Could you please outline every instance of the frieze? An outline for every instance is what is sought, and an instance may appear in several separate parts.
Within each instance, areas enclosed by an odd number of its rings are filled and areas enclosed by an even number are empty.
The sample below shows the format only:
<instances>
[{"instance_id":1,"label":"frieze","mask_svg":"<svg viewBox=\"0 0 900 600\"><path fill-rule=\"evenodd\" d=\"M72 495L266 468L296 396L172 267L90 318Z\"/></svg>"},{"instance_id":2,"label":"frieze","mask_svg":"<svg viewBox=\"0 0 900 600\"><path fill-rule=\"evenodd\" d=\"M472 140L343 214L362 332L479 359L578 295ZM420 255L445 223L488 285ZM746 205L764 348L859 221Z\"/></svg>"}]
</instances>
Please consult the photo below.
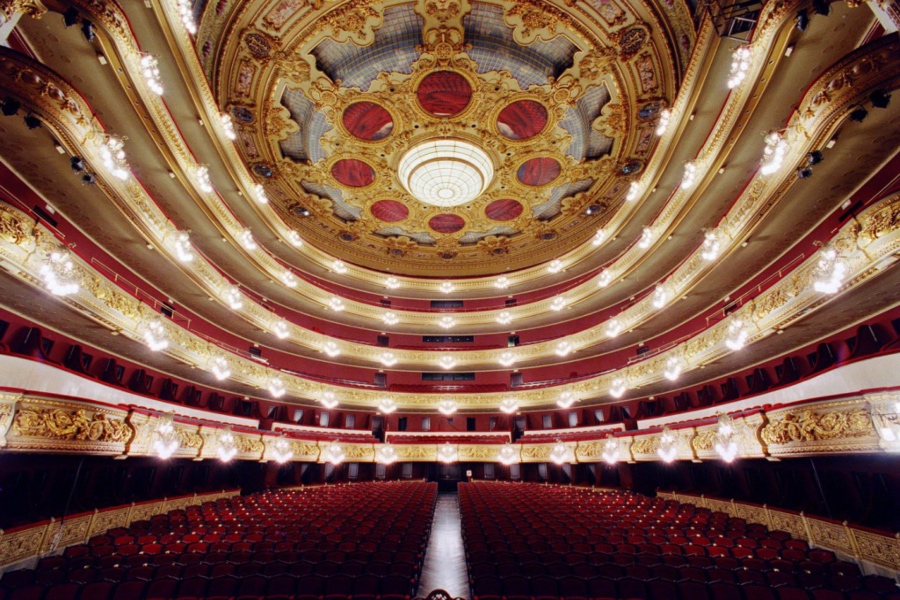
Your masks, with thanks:
<instances>
[{"instance_id":1,"label":"frieze","mask_svg":"<svg viewBox=\"0 0 900 600\"><path fill-rule=\"evenodd\" d=\"M14 437L34 437L55 440L70 440L125 444L131 437L133 429L121 419L113 417L103 412L94 412L90 414L88 409L67 410L60 408L41 408L26 405L17 411L10 432Z\"/></svg>"},{"instance_id":2,"label":"frieze","mask_svg":"<svg viewBox=\"0 0 900 600\"><path fill-rule=\"evenodd\" d=\"M876 434L869 412L862 408L849 409L851 410L822 412L811 409L806 409L776 416L769 415L769 423L762 429L761 438L767 445L785 444L853 438L875 438Z\"/></svg>"}]
</instances>

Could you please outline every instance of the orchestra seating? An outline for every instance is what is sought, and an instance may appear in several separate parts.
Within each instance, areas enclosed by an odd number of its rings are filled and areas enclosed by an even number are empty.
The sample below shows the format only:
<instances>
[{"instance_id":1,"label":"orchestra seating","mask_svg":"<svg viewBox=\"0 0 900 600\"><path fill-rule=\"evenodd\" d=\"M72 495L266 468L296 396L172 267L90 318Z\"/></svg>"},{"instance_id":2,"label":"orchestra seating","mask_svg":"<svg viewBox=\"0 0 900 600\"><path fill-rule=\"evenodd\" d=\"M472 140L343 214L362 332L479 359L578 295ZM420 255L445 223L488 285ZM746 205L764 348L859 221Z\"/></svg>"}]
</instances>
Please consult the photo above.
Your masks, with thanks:
<instances>
[{"instance_id":1,"label":"orchestra seating","mask_svg":"<svg viewBox=\"0 0 900 600\"><path fill-rule=\"evenodd\" d=\"M0 580L0 600L128 600L174 598L298 599L302 600L359 598L400 600L414 596L437 498L437 484L422 482L378 482L275 491L226 499L152 517L92 538L85 544L67 547L61 554L42 558L36 569L7 572Z\"/></svg>"},{"instance_id":2,"label":"orchestra seating","mask_svg":"<svg viewBox=\"0 0 900 600\"><path fill-rule=\"evenodd\" d=\"M609 598L661 600L874 600L878 598L900 599L900 591L889 578L862 575L856 564L839 560L832 552L814 548L782 531L770 531L763 526L691 505L624 492L523 483L478 482L459 485L462 528L472 594L475 600L548 600L556 598Z\"/></svg>"}]
</instances>

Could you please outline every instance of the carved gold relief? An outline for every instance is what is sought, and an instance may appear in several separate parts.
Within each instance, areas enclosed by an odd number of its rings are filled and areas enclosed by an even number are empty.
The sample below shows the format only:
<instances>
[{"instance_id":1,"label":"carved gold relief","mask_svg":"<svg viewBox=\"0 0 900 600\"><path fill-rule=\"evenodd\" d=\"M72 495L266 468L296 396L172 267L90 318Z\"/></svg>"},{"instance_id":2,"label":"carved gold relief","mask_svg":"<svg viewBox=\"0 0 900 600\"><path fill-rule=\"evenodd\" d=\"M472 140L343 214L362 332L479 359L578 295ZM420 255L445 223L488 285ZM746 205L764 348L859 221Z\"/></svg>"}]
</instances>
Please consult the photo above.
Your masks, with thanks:
<instances>
[{"instance_id":1,"label":"carved gold relief","mask_svg":"<svg viewBox=\"0 0 900 600\"><path fill-rule=\"evenodd\" d=\"M132 428L121 419L111 417L99 411L89 415L87 410L42 409L27 406L17 411L11 430L12 434L16 436L38 437L63 440L81 440L97 442L123 443L128 441L132 434Z\"/></svg>"},{"instance_id":2,"label":"carved gold relief","mask_svg":"<svg viewBox=\"0 0 900 600\"><path fill-rule=\"evenodd\" d=\"M876 435L869 412L863 409L853 409L845 411L836 411L823 413L812 410L803 410L799 412L770 417L770 421L762 430L761 437L766 444L784 444L837 439L842 438L872 437Z\"/></svg>"}]
</instances>

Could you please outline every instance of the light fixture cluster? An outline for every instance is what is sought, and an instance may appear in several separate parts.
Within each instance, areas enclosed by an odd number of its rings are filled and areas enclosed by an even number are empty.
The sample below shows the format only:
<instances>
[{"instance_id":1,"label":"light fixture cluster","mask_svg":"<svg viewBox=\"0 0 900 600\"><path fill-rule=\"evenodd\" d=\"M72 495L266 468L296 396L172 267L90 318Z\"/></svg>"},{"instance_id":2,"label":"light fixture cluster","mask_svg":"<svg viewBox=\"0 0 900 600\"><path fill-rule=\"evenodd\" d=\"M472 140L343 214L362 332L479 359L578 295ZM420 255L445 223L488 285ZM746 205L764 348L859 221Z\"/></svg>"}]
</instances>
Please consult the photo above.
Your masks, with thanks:
<instances>
[{"instance_id":1,"label":"light fixture cluster","mask_svg":"<svg viewBox=\"0 0 900 600\"><path fill-rule=\"evenodd\" d=\"M497 289L507 289L510 284L510 280L505 276L500 276L495 280L494 285Z\"/></svg>"},{"instance_id":2,"label":"light fixture cluster","mask_svg":"<svg viewBox=\"0 0 900 600\"><path fill-rule=\"evenodd\" d=\"M300 247L303 245L303 241L298 232L294 230L288 232L287 238L289 243L295 247Z\"/></svg>"},{"instance_id":3,"label":"light fixture cluster","mask_svg":"<svg viewBox=\"0 0 900 600\"><path fill-rule=\"evenodd\" d=\"M728 348L735 351L743 348L748 338L748 334L744 321L738 318L734 318L728 325L726 336L725 343Z\"/></svg>"},{"instance_id":4,"label":"light fixture cluster","mask_svg":"<svg viewBox=\"0 0 900 600\"><path fill-rule=\"evenodd\" d=\"M788 149L788 145L779 132L771 132L765 138L765 146L760 171L762 175L770 175L778 171L782 165Z\"/></svg>"},{"instance_id":5,"label":"light fixture cluster","mask_svg":"<svg viewBox=\"0 0 900 600\"><path fill-rule=\"evenodd\" d=\"M510 324L512 321L512 314L508 311L502 311L497 315L496 320L499 324L506 325Z\"/></svg>"},{"instance_id":6,"label":"light fixture cluster","mask_svg":"<svg viewBox=\"0 0 900 600\"><path fill-rule=\"evenodd\" d=\"M283 380L278 377L274 377L269 380L267 388L270 393L273 397L278 398L282 396L286 393L286 388Z\"/></svg>"},{"instance_id":7,"label":"light fixture cluster","mask_svg":"<svg viewBox=\"0 0 900 600\"><path fill-rule=\"evenodd\" d=\"M595 234L593 238L592 237L592 242L593 246L598 247L605 241L606 237L606 233L603 229L599 229Z\"/></svg>"},{"instance_id":8,"label":"light fixture cluster","mask_svg":"<svg viewBox=\"0 0 900 600\"><path fill-rule=\"evenodd\" d=\"M563 444L561 440L557 440L550 453L550 458L553 463L559 465L569 462L569 452L567 447Z\"/></svg>"},{"instance_id":9,"label":"light fixture cluster","mask_svg":"<svg viewBox=\"0 0 900 600\"><path fill-rule=\"evenodd\" d=\"M217 453L220 460L225 463L229 462L235 457L238 452L237 444L230 425L225 428L223 432L218 438L217 449Z\"/></svg>"},{"instance_id":10,"label":"light fixture cluster","mask_svg":"<svg viewBox=\"0 0 900 600\"><path fill-rule=\"evenodd\" d=\"M607 324L605 329L605 333L609 338L613 338L617 337L622 330L622 326L618 319L611 319Z\"/></svg>"},{"instance_id":11,"label":"light fixture cluster","mask_svg":"<svg viewBox=\"0 0 900 600\"><path fill-rule=\"evenodd\" d=\"M100 148L101 159L107 171L112 175L120 180L124 180L128 178L130 172L130 168L126 160L126 156L124 150L124 140L115 136L109 136L104 144Z\"/></svg>"},{"instance_id":12,"label":"light fixture cluster","mask_svg":"<svg viewBox=\"0 0 900 600\"><path fill-rule=\"evenodd\" d=\"M198 186L204 193L211 193L214 191L209 174L208 167L204 165L196 167L194 174Z\"/></svg>"},{"instance_id":13,"label":"light fixture cluster","mask_svg":"<svg viewBox=\"0 0 900 600\"><path fill-rule=\"evenodd\" d=\"M223 292L223 298L228 305L233 310L240 310L243 306L243 297L239 289L236 285L228 285Z\"/></svg>"},{"instance_id":14,"label":"light fixture cluster","mask_svg":"<svg viewBox=\"0 0 900 600\"><path fill-rule=\"evenodd\" d=\"M627 390L627 385L625 379L621 377L614 379L611 385L609 392L612 397L617 398L621 398Z\"/></svg>"},{"instance_id":15,"label":"light fixture cluster","mask_svg":"<svg viewBox=\"0 0 900 600\"><path fill-rule=\"evenodd\" d=\"M638 181L632 181L629 185L629 189L626 195L626 201L631 202L635 201L638 197L640 193L640 185Z\"/></svg>"},{"instance_id":16,"label":"light fixture cluster","mask_svg":"<svg viewBox=\"0 0 900 600\"><path fill-rule=\"evenodd\" d=\"M658 284L655 288L652 297L652 304L654 308L661 309L665 306L669 299L669 292L667 288L664 284Z\"/></svg>"},{"instance_id":17,"label":"light fixture cluster","mask_svg":"<svg viewBox=\"0 0 900 600\"><path fill-rule=\"evenodd\" d=\"M174 244L176 256L180 262L186 263L192 261L195 257L194 251L190 241L190 236L188 232L182 231L177 234Z\"/></svg>"},{"instance_id":18,"label":"light fixture cluster","mask_svg":"<svg viewBox=\"0 0 900 600\"><path fill-rule=\"evenodd\" d=\"M556 259L551 261L547 267L547 271L552 274L556 274L563 270L563 264L561 260Z\"/></svg>"},{"instance_id":19,"label":"light fixture cluster","mask_svg":"<svg viewBox=\"0 0 900 600\"><path fill-rule=\"evenodd\" d=\"M605 462L611 465L615 465L619 460L621 450L620 449L620 443L618 439L612 435L607 436L607 437L602 450L602 456Z\"/></svg>"},{"instance_id":20,"label":"light fixture cluster","mask_svg":"<svg viewBox=\"0 0 900 600\"><path fill-rule=\"evenodd\" d=\"M667 358L666 367L663 374L665 378L671 381L676 381L680 375L682 368L681 360L674 356Z\"/></svg>"},{"instance_id":21,"label":"light fixture cluster","mask_svg":"<svg viewBox=\"0 0 900 600\"><path fill-rule=\"evenodd\" d=\"M399 318L395 313L391 312L386 312L382 315L382 319L384 323L391 326L395 325L399 322Z\"/></svg>"},{"instance_id":22,"label":"light fixture cluster","mask_svg":"<svg viewBox=\"0 0 900 600\"><path fill-rule=\"evenodd\" d=\"M645 249L649 248L652 243L654 235L653 234L653 230L649 227L644 227L640 238L637 245L640 249Z\"/></svg>"},{"instance_id":23,"label":"light fixture cluster","mask_svg":"<svg viewBox=\"0 0 900 600\"><path fill-rule=\"evenodd\" d=\"M455 287L453 283L449 281L445 281L440 284L439 289L441 293L448 294L452 293L454 291Z\"/></svg>"},{"instance_id":24,"label":"light fixture cluster","mask_svg":"<svg viewBox=\"0 0 900 600\"><path fill-rule=\"evenodd\" d=\"M286 339L289 335L289 330L288 323L283 319L277 319L272 325L272 333L279 339Z\"/></svg>"},{"instance_id":25,"label":"light fixture cluster","mask_svg":"<svg viewBox=\"0 0 900 600\"><path fill-rule=\"evenodd\" d=\"M290 270L286 270L281 274L280 278L285 286L289 288L295 288L299 282L296 277Z\"/></svg>"},{"instance_id":26,"label":"light fixture cluster","mask_svg":"<svg viewBox=\"0 0 900 600\"><path fill-rule=\"evenodd\" d=\"M153 443L154 450L161 459L168 459L177 451L180 446L180 441L177 435L174 424L174 417L172 413L160 414L158 420L154 433L155 439Z\"/></svg>"},{"instance_id":27,"label":"light fixture cluster","mask_svg":"<svg viewBox=\"0 0 900 600\"><path fill-rule=\"evenodd\" d=\"M260 204L268 204L268 197L265 190L264 186L261 184L256 184L254 188L254 193L257 200ZM294 245L298 246L302 244L302 239L301 241L297 232L292 230L288 235L289 241ZM299 243L295 243L292 239L291 241L292 234L297 236L296 237Z\"/></svg>"},{"instance_id":28,"label":"light fixture cluster","mask_svg":"<svg viewBox=\"0 0 900 600\"><path fill-rule=\"evenodd\" d=\"M729 76L727 83L729 89L733 89L740 85L745 79L750 67L751 49L747 46L740 46L733 52Z\"/></svg>"},{"instance_id":29,"label":"light fixture cluster","mask_svg":"<svg viewBox=\"0 0 900 600\"><path fill-rule=\"evenodd\" d=\"M397 410L397 404L393 399L389 398L384 398L379 402L378 407L379 411L383 414L391 414Z\"/></svg>"},{"instance_id":30,"label":"light fixture cluster","mask_svg":"<svg viewBox=\"0 0 900 600\"><path fill-rule=\"evenodd\" d=\"M571 341L563 340L556 344L554 351L557 356L563 357L567 356L574 350L574 346Z\"/></svg>"},{"instance_id":31,"label":"light fixture cluster","mask_svg":"<svg viewBox=\"0 0 900 600\"><path fill-rule=\"evenodd\" d=\"M164 91L161 81L161 76L158 64L158 60L155 56L148 54L144 54L141 58L141 67L142 73L148 86L152 92L158 95L162 95Z\"/></svg>"},{"instance_id":32,"label":"light fixture cluster","mask_svg":"<svg viewBox=\"0 0 900 600\"><path fill-rule=\"evenodd\" d=\"M517 447L508 442L501 447L498 456L498 461L507 466L514 464L519 462L519 453Z\"/></svg>"},{"instance_id":33,"label":"light fixture cluster","mask_svg":"<svg viewBox=\"0 0 900 600\"><path fill-rule=\"evenodd\" d=\"M236 139L236 134L231 116L225 113L220 113L220 119L224 133L227 138L232 141Z\"/></svg>"},{"instance_id":34,"label":"light fixture cluster","mask_svg":"<svg viewBox=\"0 0 900 600\"><path fill-rule=\"evenodd\" d=\"M442 399L438 404L438 411L447 416L454 414L457 410L458 406L454 400L450 399Z\"/></svg>"},{"instance_id":35,"label":"light fixture cluster","mask_svg":"<svg viewBox=\"0 0 900 600\"><path fill-rule=\"evenodd\" d=\"M730 463L734 461L738 454L738 446L735 438L736 434L736 428L733 420L728 414L721 414L718 419L715 443L714 448L719 455L725 462Z\"/></svg>"},{"instance_id":36,"label":"light fixture cluster","mask_svg":"<svg viewBox=\"0 0 900 600\"><path fill-rule=\"evenodd\" d=\"M192 35L196 34L197 29L193 14L193 7L190 0L177 0L177 8L182 24L187 32Z\"/></svg>"},{"instance_id":37,"label":"light fixture cluster","mask_svg":"<svg viewBox=\"0 0 900 600\"><path fill-rule=\"evenodd\" d=\"M332 358L336 357L340 355L341 351L337 343L333 341L329 341L324 344L323 349L326 355Z\"/></svg>"},{"instance_id":38,"label":"light fixture cluster","mask_svg":"<svg viewBox=\"0 0 900 600\"><path fill-rule=\"evenodd\" d=\"M566 297L561 296L557 296L553 298L550 304L551 310L558 312L564 309L567 303Z\"/></svg>"},{"instance_id":39,"label":"light fixture cluster","mask_svg":"<svg viewBox=\"0 0 900 600\"><path fill-rule=\"evenodd\" d=\"M498 361L501 366L506 367L510 367L515 363L516 359L515 355L509 351L505 351L498 357Z\"/></svg>"},{"instance_id":40,"label":"light fixture cluster","mask_svg":"<svg viewBox=\"0 0 900 600\"><path fill-rule=\"evenodd\" d=\"M323 407L329 410L336 408L339 404L339 401L334 392L330 391L324 391L319 400Z\"/></svg>"},{"instance_id":41,"label":"light fixture cluster","mask_svg":"<svg viewBox=\"0 0 900 600\"><path fill-rule=\"evenodd\" d=\"M438 448L437 455L438 461L445 464L451 464L457 462L458 458L458 447L453 446L450 442L447 442Z\"/></svg>"},{"instance_id":42,"label":"light fixture cluster","mask_svg":"<svg viewBox=\"0 0 900 600\"><path fill-rule=\"evenodd\" d=\"M455 318L448 316L444 316L438 321L438 325L443 329L448 330L454 327L456 323Z\"/></svg>"},{"instance_id":43,"label":"light fixture cluster","mask_svg":"<svg viewBox=\"0 0 900 600\"><path fill-rule=\"evenodd\" d=\"M143 337L146 344L152 351L162 351L169 347L169 343L168 336L164 326L161 320L157 318L153 318L146 323Z\"/></svg>"},{"instance_id":44,"label":"light fixture cluster","mask_svg":"<svg viewBox=\"0 0 900 600\"><path fill-rule=\"evenodd\" d=\"M664 135L668 128L670 122L671 116L671 109L663 109L659 114L659 119L657 124L656 133L657 136L661 136Z\"/></svg>"},{"instance_id":45,"label":"light fixture cluster","mask_svg":"<svg viewBox=\"0 0 900 600\"><path fill-rule=\"evenodd\" d=\"M381 464L389 465L395 462L398 458L398 454L395 448L388 444L379 447L376 453L376 461Z\"/></svg>"},{"instance_id":46,"label":"light fixture cluster","mask_svg":"<svg viewBox=\"0 0 900 600\"><path fill-rule=\"evenodd\" d=\"M272 453L273 457L278 464L283 464L293 459L294 454L292 450L290 442L283 432L274 443Z\"/></svg>"},{"instance_id":47,"label":"light fixture cluster","mask_svg":"<svg viewBox=\"0 0 900 600\"><path fill-rule=\"evenodd\" d=\"M390 276L385 281L385 286L389 289L395 289L400 288L401 284L400 280L396 277Z\"/></svg>"},{"instance_id":48,"label":"light fixture cluster","mask_svg":"<svg viewBox=\"0 0 900 600\"><path fill-rule=\"evenodd\" d=\"M557 400L557 404L560 408L567 409L571 407L575 403L576 399L573 393L569 391L565 391L560 394Z\"/></svg>"},{"instance_id":49,"label":"light fixture cluster","mask_svg":"<svg viewBox=\"0 0 900 600\"><path fill-rule=\"evenodd\" d=\"M707 261L715 260L719 255L721 248L720 233L716 230L707 230L704 235L704 240L701 247L701 258Z\"/></svg>"},{"instance_id":50,"label":"light fixture cluster","mask_svg":"<svg viewBox=\"0 0 900 600\"><path fill-rule=\"evenodd\" d=\"M667 427L663 427L659 440L657 451L657 453L661 460L666 463L670 463L674 461L677 455L677 441L675 436Z\"/></svg>"},{"instance_id":51,"label":"light fixture cluster","mask_svg":"<svg viewBox=\"0 0 900 600\"><path fill-rule=\"evenodd\" d=\"M256 242L250 229L246 228L241 231L239 236L239 240L241 244L244 249L251 252L257 250L258 246Z\"/></svg>"},{"instance_id":52,"label":"light fixture cluster","mask_svg":"<svg viewBox=\"0 0 900 600\"><path fill-rule=\"evenodd\" d=\"M396 357L393 353L389 352L384 352L379 356L379 360L384 366L389 367L394 366L398 361Z\"/></svg>"},{"instance_id":53,"label":"light fixture cluster","mask_svg":"<svg viewBox=\"0 0 900 600\"><path fill-rule=\"evenodd\" d=\"M513 414L519 409L519 405L516 399L511 397L507 397L501 401L499 407L501 411L507 414Z\"/></svg>"},{"instance_id":54,"label":"light fixture cluster","mask_svg":"<svg viewBox=\"0 0 900 600\"><path fill-rule=\"evenodd\" d=\"M336 312L340 312L346 308L342 299L336 296L332 296L329 300L328 305L330 309Z\"/></svg>"},{"instance_id":55,"label":"light fixture cluster","mask_svg":"<svg viewBox=\"0 0 900 600\"><path fill-rule=\"evenodd\" d=\"M40 267L39 274L45 286L53 295L62 296L70 295L78 292L80 288L76 278L75 267L68 250L59 250L50 253L47 260Z\"/></svg>"},{"instance_id":56,"label":"light fixture cluster","mask_svg":"<svg viewBox=\"0 0 900 600\"><path fill-rule=\"evenodd\" d=\"M449 370L456 366L456 359L449 355L444 355L439 358L438 363L440 367L446 370Z\"/></svg>"},{"instance_id":57,"label":"light fixture cluster","mask_svg":"<svg viewBox=\"0 0 900 600\"><path fill-rule=\"evenodd\" d=\"M230 364L224 355L218 355L212 359L210 369L216 379L221 381L229 378L232 372L230 368Z\"/></svg>"},{"instance_id":58,"label":"light fixture cluster","mask_svg":"<svg viewBox=\"0 0 900 600\"><path fill-rule=\"evenodd\" d=\"M597 282L599 287L603 288L608 286L612 281L614 277L612 271L609 269L605 269L600 272Z\"/></svg>"},{"instance_id":59,"label":"light fixture cluster","mask_svg":"<svg viewBox=\"0 0 900 600\"><path fill-rule=\"evenodd\" d=\"M697 165L693 162L689 162L685 164L683 177L680 185L681 189L688 189L692 187L696 180L698 170Z\"/></svg>"},{"instance_id":60,"label":"light fixture cluster","mask_svg":"<svg viewBox=\"0 0 900 600\"><path fill-rule=\"evenodd\" d=\"M342 274L346 274L348 270L347 266L343 261L339 260L334 260L332 263L332 269L335 273Z\"/></svg>"},{"instance_id":61,"label":"light fixture cluster","mask_svg":"<svg viewBox=\"0 0 900 600\"><path fill-rule=\"evenodd\" d=\"M846 275L847 269L846 263L840 259L838 252L832 246L824 246L819 252L819 258L814 273L814 282L813 286L816 292L828 294L835 294L840 288Z\"/></svg>"}]
</instances>

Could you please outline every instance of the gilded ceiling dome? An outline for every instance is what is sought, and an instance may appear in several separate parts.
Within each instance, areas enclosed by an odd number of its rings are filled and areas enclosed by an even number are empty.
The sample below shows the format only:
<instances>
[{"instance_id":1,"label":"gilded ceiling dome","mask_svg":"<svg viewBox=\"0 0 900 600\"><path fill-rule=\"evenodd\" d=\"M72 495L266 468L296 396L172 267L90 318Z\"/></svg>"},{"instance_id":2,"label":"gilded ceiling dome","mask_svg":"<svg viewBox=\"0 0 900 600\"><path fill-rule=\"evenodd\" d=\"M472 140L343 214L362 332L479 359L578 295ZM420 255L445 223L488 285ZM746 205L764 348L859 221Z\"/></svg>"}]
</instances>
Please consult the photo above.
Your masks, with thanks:
<instances>
[{"instance_id":1,"label":"gilded ceiling dome","mask_svg":"<svg viewBox=\"0 0 900 600\"><path fill-rule=\"evenodd\" d=\"M656 121L676 93L695 35L689 16L682 4L633 5L615 0L595 0L563 8L538 0L510 3L452 0L374 3L357 1L310 6L295 0L247 3L236 9L223 0L216 14L237 14L233 19L207 19L197 37L204 68L237 127L239 153L282 218L312 244L348 263L408 275L476 276L532 266L550 260L589 241L623 203L630 183L639 175L654 151Z\"/></svg>"}]
</instances>

